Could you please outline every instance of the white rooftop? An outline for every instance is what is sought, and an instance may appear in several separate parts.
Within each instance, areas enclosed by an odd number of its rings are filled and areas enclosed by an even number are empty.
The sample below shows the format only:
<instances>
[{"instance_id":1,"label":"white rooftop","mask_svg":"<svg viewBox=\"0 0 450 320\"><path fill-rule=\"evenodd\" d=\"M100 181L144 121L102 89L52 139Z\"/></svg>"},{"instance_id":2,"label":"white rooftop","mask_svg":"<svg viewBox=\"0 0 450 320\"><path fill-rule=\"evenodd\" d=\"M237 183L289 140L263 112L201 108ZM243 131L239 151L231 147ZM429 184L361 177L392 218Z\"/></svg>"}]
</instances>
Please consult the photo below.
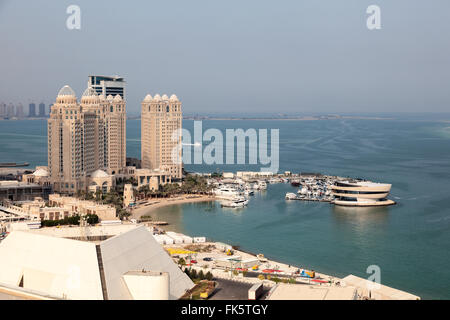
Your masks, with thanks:
<instances>
[{"instance_id":1,"label":"white rooftop","mask_svg":"<svg viewBox=\"0 0 450 320\"><path fill-rule=\"evenodd\" d=\"M0 256L2 260L0 267L0 286L5 285L31 291L44 293L51 296L70 299L97 300L135 299L130 290L124 277L129 271L144 270L154 272L165 272L169 274L169 299L178 299L189 289L193 287L192 281L182 272L165 251L156 241L144 225L101 242L97 244L89 242L61 238L22 231L14 231L4 240L0 244ZM98 267L102 261L103 268Z\"/></svg>"}]
</instances>

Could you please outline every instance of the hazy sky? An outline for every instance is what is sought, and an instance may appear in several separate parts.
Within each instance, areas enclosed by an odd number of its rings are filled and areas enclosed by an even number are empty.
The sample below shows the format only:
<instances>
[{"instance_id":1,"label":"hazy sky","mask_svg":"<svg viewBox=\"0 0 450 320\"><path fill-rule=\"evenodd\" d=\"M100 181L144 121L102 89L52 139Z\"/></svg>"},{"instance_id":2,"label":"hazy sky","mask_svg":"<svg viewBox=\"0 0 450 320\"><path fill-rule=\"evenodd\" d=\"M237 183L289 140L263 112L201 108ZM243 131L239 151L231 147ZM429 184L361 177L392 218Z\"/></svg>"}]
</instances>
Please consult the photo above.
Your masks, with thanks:
<instances>
[{"instance_id":1,"label":"hazy sky","mask_svg":"<svg viewBox=\"0 0 450 320\"><path fill-rule=\"evenodd\" d=\"M80 97L86 86L88 74L120 75L127 79L127 107L130 114L140 111L140 102L147 93L176 94L182 100L185 113L202 112L301 112L450 111L450 1L446 0L333 0L283 1L243 0L85 1L43 1L0 0L0 101L28 104L30 100L53 102L59 89L68 83ZM366 28L366 8L372 4L380 5L382 29L371 31ZM66 29L66 9L72 3L81 7L81 30Z\"/></svg>"}]
</instances>

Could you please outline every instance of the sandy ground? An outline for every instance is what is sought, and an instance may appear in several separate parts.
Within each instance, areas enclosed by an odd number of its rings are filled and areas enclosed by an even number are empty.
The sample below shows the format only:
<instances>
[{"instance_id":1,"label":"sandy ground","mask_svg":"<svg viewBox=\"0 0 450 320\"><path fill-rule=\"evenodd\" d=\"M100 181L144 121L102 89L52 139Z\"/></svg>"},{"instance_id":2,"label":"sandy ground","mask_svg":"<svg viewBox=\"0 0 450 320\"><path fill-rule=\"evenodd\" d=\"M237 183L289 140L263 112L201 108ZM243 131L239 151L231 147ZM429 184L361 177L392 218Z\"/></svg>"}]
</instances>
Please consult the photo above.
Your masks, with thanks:
<instances>
[{"instance_id":1,"label":"sandy ground","mask_svg":"<svg viewBox=\"0 0 450 320\"><path fill-rule=\"evenodd\" d=\"M156 209L166 206L172 205L189 203L198 202L215 201L217 199L213 196L199 195L187 195L183 196L170 198L159 198L151 199L142 204L139 205L132 210L132 218L138 219L143 215L147 214Z\"/></svg>"},{"instance_id":2,"label":"sandy ground","mask_svg":"<svg viewBox=\"0 0 450 320\"><path fill-rule=\"evenodd\" d=\"M214 260L222 259L228 257L225 253L215 248L206 252L199 252L191 257L197 260L195 267L201 268L206 267L209 269L223 270L220 268L216 268L213 261L204 261L203 258L208 257ZM294 273L299 269L304 268L301 266L290 265L269 259L268 261L261 264L260 265L258 272L265 269L276 269L281 270L287 274ZM234 257L239 256L243 260L257 260L257 256L240 250L234 250ZM339 281L342 279L324 274L316 271L316 279L328 281L330 280ZM175 244L173 245L165 245L164 248L183 248L187 246L196 246L195 244L191 245L181 244ZM307 283L311 283L309 279L297 277L297 280ZM199 246L214 245L215 247L215 242L200 243ZM187 259L188 255L184 254L180 254L177 256L183 257ZM308 267L304 269L310 270ZM272 275L276 277L276 274Z\"/></svg>"}]
</instances>

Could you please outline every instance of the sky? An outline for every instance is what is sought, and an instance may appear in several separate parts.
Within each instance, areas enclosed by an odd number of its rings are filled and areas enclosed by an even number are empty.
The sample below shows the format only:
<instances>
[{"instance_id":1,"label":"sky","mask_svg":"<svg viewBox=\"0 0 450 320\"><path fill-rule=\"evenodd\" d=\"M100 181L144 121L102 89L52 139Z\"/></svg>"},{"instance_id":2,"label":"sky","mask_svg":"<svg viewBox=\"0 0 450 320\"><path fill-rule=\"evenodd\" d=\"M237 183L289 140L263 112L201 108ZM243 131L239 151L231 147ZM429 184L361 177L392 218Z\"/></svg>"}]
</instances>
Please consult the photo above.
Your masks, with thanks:
<instances>
[{"instance_id":1,"label":"sky","mask_svg":"<svg viewBox=\"0 0 450 320\"><path fill-rule=\"evenodd\" d=\"M182 100L184 113L216 113L239 112L253 113L368 112L447 112L450 106L450 0L321 0L266 1L262 0L202 0L126 1L0 0L0 102L27 104L31 101L52 103L61 87L68 83L80 97L86 87L88 74L121 75L127 80L127 112L136 115L146 94L175 94ZM67 7L73 3L81 8L81 30L70 30L66 27ZM368 30L366 23L368 6L375 4L381 8L381 30Z\"/></svg>"}]
</instances>

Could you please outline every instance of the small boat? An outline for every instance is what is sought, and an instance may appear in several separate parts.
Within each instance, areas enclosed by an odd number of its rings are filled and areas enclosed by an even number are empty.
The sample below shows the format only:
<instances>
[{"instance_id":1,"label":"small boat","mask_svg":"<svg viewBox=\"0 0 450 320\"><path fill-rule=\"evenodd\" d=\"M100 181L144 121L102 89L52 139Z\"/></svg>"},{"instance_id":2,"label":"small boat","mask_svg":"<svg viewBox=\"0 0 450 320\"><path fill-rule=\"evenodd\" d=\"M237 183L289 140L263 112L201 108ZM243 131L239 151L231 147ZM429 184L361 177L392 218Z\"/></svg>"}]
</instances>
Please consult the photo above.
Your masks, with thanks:
<instances>
[{"instance_id":1,"label":"small boat","mask_svg":"<svg viewBox=\"0 0 450 320\"><path fill-rule=\"evenodd\" d=\"M298 180L292 180L291 183L291 185L295 187L299 187L300 185L300 181Z\"/></svg>"},{"instance_id":2,"label":"small boat","mask_svg":"<svg viewBox=\"0 0 450 320\"><path fill-rule=\"evenodd\" d=\"M267 185L265 181L259 181L258 184L259 190L265 190L267 189Z\"/></svg>"},{"instance_id":3,"label":"small boat","mask_svg":"<svg viewBox=\"0 0 450 320\"><path fill-rule=\"evenodd\" d=\"M29 163L27 162L23 162L25 163L0 163L0 167L6 168L13 167L25 167L29 166Z\"/></svg>"},{"instance_id":4,"label":"small boat","mask_svg":"<svg viewBox=\"0 0 450 320\"><path fill-rule=\"evenodd\" d=\"M292 193L286 193L285 198L287 200L297 200L298 198L298 196L296 194Z\"/></svg>"},{"instance_id":5,"label":"small boat","mask_svg":"<svg viewBox=\"0 0 450 320\"><path fill-rule=\"evenodd\" d=\"M250 196L254 195L254 191L250 189L245 189L244 193L246 196Z\"/></svg>"}]
</instances>

